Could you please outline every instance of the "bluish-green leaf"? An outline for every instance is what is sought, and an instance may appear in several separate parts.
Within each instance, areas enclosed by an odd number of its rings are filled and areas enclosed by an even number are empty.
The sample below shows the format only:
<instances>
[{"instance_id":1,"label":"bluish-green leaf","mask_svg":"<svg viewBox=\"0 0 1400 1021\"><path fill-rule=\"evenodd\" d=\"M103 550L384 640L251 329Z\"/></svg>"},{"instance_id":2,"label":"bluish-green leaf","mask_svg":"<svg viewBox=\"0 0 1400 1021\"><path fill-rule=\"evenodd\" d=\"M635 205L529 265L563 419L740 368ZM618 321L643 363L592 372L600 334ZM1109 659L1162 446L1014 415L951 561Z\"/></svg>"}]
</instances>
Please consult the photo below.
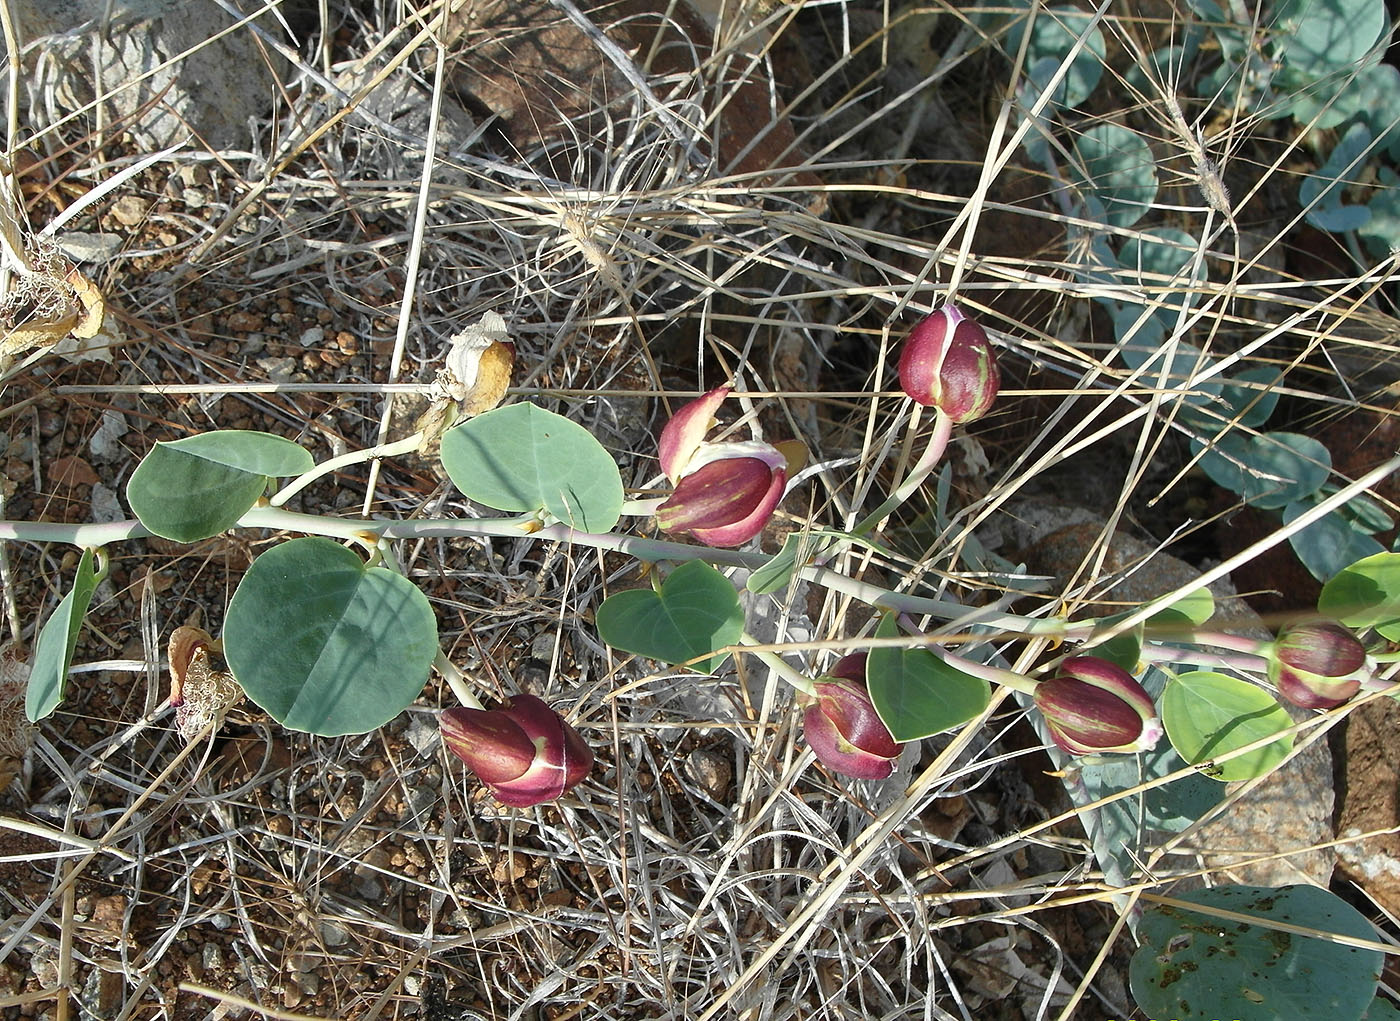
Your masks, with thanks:
<instances>
[{"instance_id":1,"label":"bluish-green leaf","mask_svg":"<svg viewBox=\"0 0 1400 1021\"><path fill-rule=\"evenodd\" d=\"M1384 547L1369 535L1358 529L1340 511L1332 511L1289 537L1290 543L1302 564L1320 581L1326 582L1344 568L1362 558L1384 551ZM1312 501L1298 501L1284 507L1283 518L1285 524L1289 524L1313 506Z\"/></svg>"},{"instance_id":2,"label":"bluish-green leaf","mask_svg":"<svg viewBox=\"0 0 1400 1021\"><path fill-rule=\"evenodd\" d=\"M1225 383L1220 396L1225 405L1222 411L1226 419L1235 419L1238 415L1238 425L1248 428L1257 428L1265 423L1275 410L1279 396L1277 387L1282 378L1281 371L1271 366L1257 366L1234 373Z\"/></svg>"},{"instance_id":3,"label":"bluish-green leaf","mask_svg":"<svg viewBox=\"0 0 1400 1021\"><path fill-rule=\"evenodd\" d=\"M1325 446L1316 440L1300 434L1274 431L1247 438L1235 429L1216 439L1200 460L1201 467L1218 484L1241 494L1250 505L1265 509L1278 509L1316 492L1325 482L1330 471L1330 454ZM1200 440L1192 440L1193 451L1200 449Z\"/></svg>"},{"instance_id":4,"label":"bluish-green leaf","mask_svg":"<svg viewBox=\"0 0 1400 1021\"><path fill-rule=\"evenodd\" d=\"M1199 627L1207 622L1214 615L1215 607L1213 596L1209 588L1203 586L1187 592L1165 607L1150 616L1146 622L1149 628L1155 627L1162 629Z\"/></svg>"},{"instance_id":5,"label":"bluish-green leaf","mask_svg":"<svg viewBox=\"0 0 1400 1021\"><path fill-rule=\"evenodd\" d=\"M1280 43L1280 53L1286 67L1315 79L1351 71L1368 56L1376 57L1375 48L1387 22L1385 3L1374 0L1279 0L1274 6L1275 19L1272 26Z\"/></svg>"},{"instance_id":6,"label":"bluish-green leaf","mask_svg":"<svg viewBox=\"0 0 1400 1021\"><path fill-rule=\"evenodd\" d=\"M756 594L767 594L786 587L795 571L807 565L813 557L831 545L833 537L806 532L794 532L785 537L782 548L765 563L751 573L745 583L746 589Z\"/></svg>"},{"instance_id":7,"label":"bluish-green leaf","mask_svg":"<svg viewBox=\"0 0 1400 1021\"><path fill-rule=\"evenodd\" d=\"M1092 18L1083 11L1068 5L1038 9L1028 45L1024 65L1028 69L1031 86L1025 100L1027 105L1033 104L1053 74L1065 60L1077 40L1087 30ZM1106 52L1104 36L1096 26L1088 35L1085 44L1069 68L1052 98L1051 104L1067 108L1077 107L1088 98L1101 78ZM1027 19L1018 19L1008 32L1005 47L1009 57L1015 58L1025 32Z\"/></svg>"},{"instance_id":8,"label":"bluish-green leaf","mask_svg":"<svg viewBox=\"0 0 1400 1021\"><path fill-rule=\"evenodd\" d=\"M904 742L917 740L960 726L979 715L990 702L989 682L949 666L927 649L904 649L892 647L876 647L869 652L866 675L868 689L878 714L896 741ZM877 629L876 638L890 638L900 636L894 615L885 615Z\"/></svg>"},{"instance_id":9,"label":"bluish-green leaf","mask_svg":"<svg viewBox=\"0 0 1400 1021\"><path fill-rule=\"evenodd\" d=\"M1380 552L1355 562L1341 571L1324 585L1318 603L1319 613L1334 618L1349 627L1360 629L1374 626L1384 637L1400 642L1400 553Z\"/></svg>"},{"instance_id":10,"label":"bluish-green leaf","mask_svg":"<svg viewBox=\"0 0 1400 1021\"><path fill-rule=\"evenodd\" d=\"M267 433L238 430L221 430L157 444L142 460L127 483L127 500L134 514L151 533L178 542L192 542L215 536L233 526L263 493L271 479L301 475L314 467L310 453L292 441Z\"/></svg>"},{"instance_id":11,"label":"bluish-green leaf","mask_svg":"<svg viewBox=\"0 0 1400 1021\"><path fill-rule=\"evenodd\" d=\"M1299 1021L1303 1019L1359 1019L1374 1000L1383 963L1382 952L1277 928L1269 923L1278 922L1360 940L1375 941L1376 935L1364 916L1334 894L1314 886L1302 885L1277 888L1225 886L1176 894L1177 901L1259 918L1258 925L1173 905L1151 905L1137 924L1140 945L1129 966L1130 987L1139 1007L1148 1017L1182 1019L1238 1018L1253 1021Z\"/></svg>"},{"instance_id":12,"label":"bluish-green leaf","mask_svg":"<svg viewBox=\"0 0 1400 1021\"><path fill-rule=\"evenodd\" d=\"M1129 128L1111 122L1097 125L1086 130L1076 139L1074 146L1085 184L1103 203L1107 222L1112 226L1129 227L1142 218L1156 197L1158 188L1155 158L1145 140Z\"/></svg>"},{"instance_id":13,"label":"bluish-green leaf","mask_svg":"<svg viewBox=\"0 0 1400 1021\"><path fill-rule=\"evenodd\" d=\"M1371 216L1371 211L1367 205L1346 203L1345 190L1359 182L1365 170L1368 150L1372 149L1373 137L1367 125L1356 123L1350 128L1337 143L1329 157L1316 172L1303 178L1299 188L1299 200L1305 211L1307 220L1321 229L1336 232L1361 229L1366 226Z\"/></svg>"},{"instance_id":14,"label":"bluish-green leaf","mask_svg":"<svg viewBox=\"0 0 1400 1021\"><path fill-rule=\"evenodd\" d=\"M1189 763L1201 766L1240 748L1290 728L1293 723L1285 710L1261 687L1239 679L1206 670L1181 674L1168 683L1158 706L1172 747ZM1207 774L1220 781L1245 780L1267 773L1283 760L1293 746L1292 735L1287 735L1244 754L1208 768Z\"/></svg>"},{"instance_id":15,"label":"bluish-green leaf","mask_svg":"<svg viewBox=\"0 0 1400 1021\"><path fill-rule=\"evenodd\" d=\"M367 732L391 720L421 693L438 648L435 616L425 595L405 577L382 567L370 567L353 551L326 538L310 537L284 542L259 556L245 575L228 607L223 635L225 659L249 697L287 728L327 736Z\"/></svg>"},{"instance_id":16,"label":"bluish-green leaf","mask_svg":"<svg viewBox=\"0 0 1400 1021\"><path fill-rule=\"evenodd\" d=\"M62 599L53 613L40 629L34 647L26 693L26 715L29 720L36 722L49 716L63 699L70 667L80 631L94 591L107 569L107 557L90 548L84 551L78 563L72 588Z\"/></svg>"},{"instance_id":17,"label":"bluish-green leaf","mask_svg":"<svg viewBox=\"0 0 1400 1021\"><path fill-rule=\"evenodd\" d=\"M698 560L684 563L668 576L657 591L642 588L620 592L606 598L596 611L596 624L603 640L613 647L671 664L680 664L738 643L743 633L744 617L734 586L716 569ZM701 673L714 673L729 655L724 652L690 666Z\"/></svg>"},{"instance_id":18,"label":"bluish-green leaf","mask_svg":"<svg viewBox=\"0 0 1400 1021\"><path fill-rule=\"evenodd\" d=\"M449 430L442 438L441 458L449 477L465 496L488 507L506 512L546 511L556 519L578 529L593 532L608 532L619 520L623 499L622 483L615 460L585 428L567 419L526 402L491 410Z\"/></svg>"}]
</instances>

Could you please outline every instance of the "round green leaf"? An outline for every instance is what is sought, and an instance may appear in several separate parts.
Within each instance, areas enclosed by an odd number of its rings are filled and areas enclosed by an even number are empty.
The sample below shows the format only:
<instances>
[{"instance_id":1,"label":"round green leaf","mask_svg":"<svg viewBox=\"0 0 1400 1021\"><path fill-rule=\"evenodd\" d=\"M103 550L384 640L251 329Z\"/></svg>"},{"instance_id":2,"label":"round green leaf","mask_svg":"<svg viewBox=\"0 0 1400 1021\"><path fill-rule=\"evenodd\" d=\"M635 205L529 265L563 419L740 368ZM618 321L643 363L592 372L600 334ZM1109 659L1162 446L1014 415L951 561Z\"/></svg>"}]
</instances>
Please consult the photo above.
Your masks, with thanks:
<instances>
[{"instance_id":1,"label":"round green leaf","mask_svg":"<svg viewBox=\"0 0 1400 1021\"><path fill-rule=\"evenodd\" d=\"M1299 189L1299 199L1309 222L1321 229L1336 232L1355 230L1366 226L1371 216L1368 206L1346 203L1345 190L1358 183L1365 172L1368 150L1374 151L1372 132L1365 124L1357 123L1352 125L1337 143L1327 160L1316 173L1302 178Z\"/></svg>"},{"instance_id":2,"label":"round green leaf","mask_svg":"<svg viewBox=\"0 0 1400 1021\"><path fill-rule=\"evenodd\" d=\"M1147 619L1147 625L1165 629L1174 628L1192 628L1202 626L1214 615L1215 607L1212 594L1207 587L1203 586L1188 592Z\"/></svg>"},{"instance_id":3,"label":"round green leaf","mask_svg":"<svg viewBox=\"0 0 1400 1021\"><path fill-rule=\"evenodd\" d=\"M1374 0L1280 0L1275 5L1275 21L1273 26L1281 43L1281 55L1287 68L1317 80L1335 73L1349 72L1372 51L1386 26L1386 4Z\"/></svg>"},{"instance_id":4,"label":"round green leaf","mask_svg":"<svg viewBox=\"0 0 1400 1021\"><path fill-rule=\"evenodd\" d=\"M226 661L251 699L290 729L328 736L367 732L387 722L408 706L422 690L438 647L436 622L426 596L405 577L382 567L368 567L355 552L321 536L288 541L259 556L245 575L228 607L223 636Z\"/></svg>"},{"instance_id":5,"label":"round green leaf","mask_svg":"<svg viewBox=\"0 0 1400 1021\"><path fill-rule=\"evenodd\" d=\"M1384 552L1384 547L1369 535L1360 530L1339 511L1333 511L1288 537L1299 559L1314 577L1324 582L1352 563L1372 554ZM1312 507L1311 501L1301 501L1288 504L1283 513L1284 524L1288 524Z\"/></svg>"},{"instance_id":6,"label":"round green leaf","mask_svg":"<svg viewBox=\"0 0 1400 1021\"><path fill-rule=\"evenodd\" d=\"M1116 123L1103 123L1090 128L1078 137L1074 146L1086 185L1103 203L1106 221L1113 226L1129 227L1142 218L1157 195L1158 185L1155 159L1146 141L1134 131Z\"/></svg>"},{"instance_id":7,"label":"round green leaf","mask_svg":"<svg viewBox=\"0 0 1400 1021\"><path fill-rule=\"evenodd\" d=\"M903 742L914 741L960 726L980 714L990 702L990 686L987 681L967 674L950 666L926 649L903 649L892 647L876 647L869 652L866 674L869 693L878 714L896 741ZM898 625L892 615L886 615L877 628L876 638L899 637Z\"/></svg>"},{"instance_id":8,"label":"round green leaf","mask_svg":"<svg viewBox=\"0 0 1400 1021\"><path fill-rule=\"evenodd\" d=\"M1264 509L1277 509L1315 493L1326 481L1331 468L1330 454L1325 446L1315 439L1300 434L1274 431L1246 438L1237 431L1230 431L1214 440L1211 448L1201 457L1200 466L1218 485L1240 493L1248 504ZM1200 440L1192 440L1193 450L1200 450Z\"/></svg>"},{"instance_id":9,"label":"round green leaf","mask_svg":"<svg viewBox=\"0 0 1400 1021\"><path fill-rule=\"evenodd\" d=\"M192 542L211 537L233 526L263 493L271 478L295 476L311 470L314 464L308 451L291 441L268 433L236 430L222 430L157 444L142 460L127 483L127 500L134 514L154 535L180 542Z\"/></svg>"},{"instance_id":10,"label":"round green leaf","mask_svg":"<svg viewBox=\"0 0 1400 1021\"><path fill-rule=\"evenodd\" d=\"M1227 415L1231 420L1238 416L1239 425L1249 428L1257 428L1265 423L1272 414L1277 404L1279 396L1277 386L1283 374L1271 366L1259 366L1240 371L1225 382L1221 395L1228 409Z\"/></svg>"},{"instance_id":11,"label":"round green leaf","mask_svg":"<svg viewBox=\"0 0 1400 1021\"><path fill-rule=\"evenodd\" d=\"M1158 386L1159 380L1166 389L1179 392L1183 410L1193 414L1192 421L1207 424L1223 421L1218 399L1225 386L1220 379L1190 381L1209 362L1201 350L1182 340L1169 347L1165 342L1167 324L1160 314L1142 324L1121 350L1124 364L1134 369L1147 365L1139 379L1139 386ZM1124 304L1115 317L1115 328L1120 339L1126 335L1141 314L1142 308L1139 304ZM1171 354L1163 377L1163 361L1169 349Z\"/></svg>"},{"instance_id":12,"label":"round green leaf","mask_svg":"<svg viewBox=\"0 0 1400 1021\"><path fill-rule=\"evenodd\" d=\"M1025 58L1032 89L1026 103L1032 104L1068 55L1079 37L1084 34L1091 21L1091 15L1067 5L1041 9L1037 12ZM1095 26L1056 91L1051 103L1068 108L1078 107L1090 96L1102 75L1106 50L1103 33ZM1007 33L1006 51L1013 59L1019 50L1026 26L1026 19L1018 19Z\"/></svg>"},{"instance_id":13,"label":"round green leaf","mask_svg":"<svg viewBox=\"0 0 1400 1021\"><path fill-rule=\"evenodd\" d=\"M1158 705L1171 744L1188 763L1200 765L1293 726L1289 715L1267 692L1254 684L1216 672L1200 671L1181 674L1169 682ZM1265 774L1277 765L1292 749L1293 737L1289 735L1207 770L1208 774L1221 781L1245 780Z\"/></svg>"},{"instance_id":14,"label":"round green leaf","mask_svg":"<svg viewBox=\"0 0 1400 1021\"><path fill-rule=\"evenodd\" d=\"M716 569L699 560L685 563L671 573L657 591L642 588L620 592L606 598L596 611L596 624L603 640L613 647L671 664L680 664L738 643L743 633L744 615L733 585ZM714 673L729 655L725 652L693 664L690 668L703 673Z\"/></svg>"},{"instance_id":15,"label":"round green leaf","mask_svg":"<svg viewBox=\"0 0 1400 1021\"><path fill-rule=\"evenodd\" d=\"M105 575L107 566L106 557L100 556L100 566L95 567L95 551L90 548L84 551L77 566L73 586L40 630L34 646L26 692L26 717L34 723L49 716L62 700L78 637L95 588Z\"/></svg>"},{"instance_id":16,"label":"round green leaf","mask_svg":"<svg viewBox=\"0 0 1400 1021\"><path fill-rule=\"evenodd\" d=\"M1182 1019L1245 1018L1255 1021L1296 1021L1303 1018L1359 1019L1375 998L1383 960L1383 953L1276 928L1269 923L1280 922L1356 939L1375 940L1375 932L1361 914L1330 891L1306 885L1277 888L1227 886L1176 894L1177 900L1261 919L1257 926L1172 905L1153 905L1142 915L1136 931L1141 944L1130 963L1130 987L1140 1009L1149 1017Z\"/></svg>"},{"instance_id":17,"label":"round green leaf","mask_svg":"<svg viewBox=\"0 0 1400 1021\"><path fill-rule=\"evenodd\" d=\"M619 521L623 498L621 475L612 457L586 429L570 420L526 402L491 410L449 430L442 438L441 457L446 473L465 496L490 508L508 512L546 511L556 519L585 532L607 532Z\"/></svg>"},{"instance_id":18,"label":"round green leaf","mask_svg":"<svg viewBox=\"0 0 1400 1021\"><path fill-rule=\"evenodd\" d=\"M1355 562L1338 573L1324 585L1318 603L1319 612L1353 628L1375 627L1385 638L1400 641L1400 553L1382 551Z\"/></svg>"}]
</instances>

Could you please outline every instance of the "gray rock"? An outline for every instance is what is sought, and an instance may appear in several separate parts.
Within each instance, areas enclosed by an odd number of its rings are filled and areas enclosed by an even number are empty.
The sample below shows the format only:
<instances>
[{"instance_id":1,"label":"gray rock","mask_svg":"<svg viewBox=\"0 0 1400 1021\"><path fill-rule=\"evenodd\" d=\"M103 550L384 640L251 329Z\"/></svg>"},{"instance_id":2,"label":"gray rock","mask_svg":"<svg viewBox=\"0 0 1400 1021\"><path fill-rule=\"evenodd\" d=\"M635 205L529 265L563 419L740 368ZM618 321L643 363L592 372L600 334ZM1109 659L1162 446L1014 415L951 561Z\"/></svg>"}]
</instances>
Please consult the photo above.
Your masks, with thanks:
<instances>
[{"instance_id":1,"label":"gray rock","mask_svg":"<svg viewBox=\"0 0 1400 1021\"><path fill-rule=\"evenodd\" d=\"M108 119L128 119L125 126L142 147L162 148L189 138L192 131L211 148L248 148L252 138L249 120L267 115L277 82L286 80L291 66L269 47L258 45L250 26L209 41L235 20L216 0L117 0L110 23L104 24L107 0L23 0L17 6L20 29L35 76L33 86L55 104L54 113L65 114L83 108L105 93ZM260 28L280 35L282 31L271 13L257 20ZM194 50L167 67L167 60L188 50Z\"/></svg>"}]
</instances>

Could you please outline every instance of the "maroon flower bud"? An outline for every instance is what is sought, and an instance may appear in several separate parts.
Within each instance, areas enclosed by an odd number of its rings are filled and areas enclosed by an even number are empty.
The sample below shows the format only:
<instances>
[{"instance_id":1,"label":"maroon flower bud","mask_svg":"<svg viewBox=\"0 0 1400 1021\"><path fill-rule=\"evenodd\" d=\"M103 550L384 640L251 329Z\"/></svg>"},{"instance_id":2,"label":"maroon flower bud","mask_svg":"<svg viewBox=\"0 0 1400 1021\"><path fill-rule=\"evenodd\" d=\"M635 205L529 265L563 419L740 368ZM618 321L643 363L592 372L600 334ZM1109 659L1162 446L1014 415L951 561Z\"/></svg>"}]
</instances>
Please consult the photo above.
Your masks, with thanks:
<instances>
[{"instance_id":1,"label":"maroon flower bud","mask_svg":"<svg viewBox=\"0 0 1400 1021\"><path fill-rule=\"evenodd\" d=\"M981 326L967 317L952 303L947 303L915 325L904 345L898 367L901 387L908 396L920 404L937 407L955 423L969 423L987 414L999 391L1000 374L993 348Z\"/></svg>"},{"instance_id":2,"label":"maroon flower bud","mask_svg":"<svg viewBox=\"0 0 1400 1021\"><path fill-rule=\"evenodd\" d=\"M663 429L659 444L660 464L676 490L657 508L657 525L664 531L691 536L707 545L726 547L739 546L760 534L783 495L790 465L788 454L762 441L708 442L704 437L713 424L714 413L730 391L723 386L680 408Z\"/></svg>"},{"instance_id":3,"label":"maroon flower bud","mask_svg":"<svg viewBox=\"0 0 1400 1021\"><path fill-rule=\"evenodd\" d=\"M1351 631L1334 622L1314 622L1289 625L1282 630L1268 657L1268 677L1277 687L1280 695L1297 706L1307 709L1328 709L1344 703L1358 692L1366 675L1366 650Z\"/></svg>"},{"instance_id":4,"label":"maroon flower bud","mask_svg":"<svg viewBox=\"0 0 1400 1021\"><path fill-rule=\"evenodd\" d=\"M895 761L903 750L903 744L896 742L878 715L868 692L865 679L866 653L845 656L834 666L830 674L815 681L816 695L804 712L804 737L818 759L834 772L857 779L886 779L892 774Z\"/></svg>"},{"instance_id":5,"label":"maroon flower bud","mask_svg":"<svg viewBox=\"0 0 1400 1021\"><path fill-rule=\"evenodd\" d=\"M1163 729L1150 696L1129 673L1111 662L1091 656L1067 658L1061 665L1059 675L1036 685L1033 698L1058 746L1073 756L1110 752L1126 753L1150 750L1162 735Z\"/></svg>"},{"instance_id":6,"label":"maroon flower bud","mask_svg":"<svg viewBox=\"0 0 1400 1021\"><path fill-rule=\"evenodd\" d=\"M585 778L593 763L593 754L579 734L542 700L526 693L513 696L500 709L486 710L456 707L442 711L439 725L447 747L467 764L501 803L513 807L527 807L556 799Z\"/></svg>"}]
</instances>

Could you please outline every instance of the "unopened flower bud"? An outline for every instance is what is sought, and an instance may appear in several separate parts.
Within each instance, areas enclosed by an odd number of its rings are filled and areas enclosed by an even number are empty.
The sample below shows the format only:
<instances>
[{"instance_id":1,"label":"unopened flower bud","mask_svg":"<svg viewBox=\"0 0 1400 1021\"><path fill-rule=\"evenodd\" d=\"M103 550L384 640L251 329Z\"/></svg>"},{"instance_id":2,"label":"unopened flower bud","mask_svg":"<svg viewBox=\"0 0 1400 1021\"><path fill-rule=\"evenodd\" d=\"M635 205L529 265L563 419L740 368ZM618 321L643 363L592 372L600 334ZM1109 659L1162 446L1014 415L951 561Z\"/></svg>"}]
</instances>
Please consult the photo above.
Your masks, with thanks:
<instances>
[{"instance_id":1,"label":"unopened flower bud","mask_svg":"<svg viewBox=\"0 0 1400 1021\"><path fill-rule=\"evenodd\" d=\"M987 414L999 392L1000 374L993 347L981 326L967 317L952 303L948 303L920 321L911 331L901 352L898 368L901 387L908 396L920 404L937 407L955 423L969 423Z\"/></svg>"},{"instance_id":2,"label":"unopened flower bud","mask_svg":"<svg viewBox=\"0 0 1400 1021\"><path fill-rule=\"evenodd\" d=\"M1061 664L1059 675L1036 685L1033 698L1058 746L1071 755L1117 752L1126 753L1150 750L1162 735L1163 729L1150 696L1129 673L1111 662L1090 656L1068 658Z\"/></svg>"},{"instance_id":3,"label":"unopened flower bud","mask_svg":"<svg viewBox=\"0 0 1400 1021\"><path fill-rule=\"evenodd\" d=\"M789 471L789 455L763 441L709 442L704 437L713 424L715 412L729 392L729 387L720 387L681 407L663 429L659 445L660 465L676 489L657 509L657 525L664 531L690 536L711 546L729 547L741 545L761 533L783 495Z\"/></svg>"},{"instance_id":4,"label":"unopened flower bud","mask_svg":"<svg viewBox=\"0 0 1400 1021\"><path fill-rule=\"evenodd\" d=\"M580 735L540 698L521 693L510 698L500 709L486 710L457 707L442 711L439 725L447 747L467 764L501 803L513 807L527 807L556 799L585 778L593 763L593 754Z\"/></svg>"},{"instance_id":5,"label":"unopened flower bud","mask_svg":"<svg viewBox=\"0 0 1400 1021\"><path fill-rule=\"evenodd\" d=\"M1297 706L1307 709L1328 709L1344 703L1359 691L1366 674L1366 649L1350 630L1334 622L1312 622L1289 625L1282 630L1269 655L1268 677L1277 687L1280 695Z\"/></svg>"},{"instance_id":6,"label":"unopened flower bud","mask_svg":"<svg viewBox=\"0 0 1400 1021\"><path fill-rule=\"evenodd\" d=\"M816 696L804 712L804 734L806 741L820 761L835 772L855 779L884 779L889 777L904 746L895 740L877 714L866 685L866 653L845 656L835 665L830 674L815 681Z\"/></svg>"}]
</instances>

